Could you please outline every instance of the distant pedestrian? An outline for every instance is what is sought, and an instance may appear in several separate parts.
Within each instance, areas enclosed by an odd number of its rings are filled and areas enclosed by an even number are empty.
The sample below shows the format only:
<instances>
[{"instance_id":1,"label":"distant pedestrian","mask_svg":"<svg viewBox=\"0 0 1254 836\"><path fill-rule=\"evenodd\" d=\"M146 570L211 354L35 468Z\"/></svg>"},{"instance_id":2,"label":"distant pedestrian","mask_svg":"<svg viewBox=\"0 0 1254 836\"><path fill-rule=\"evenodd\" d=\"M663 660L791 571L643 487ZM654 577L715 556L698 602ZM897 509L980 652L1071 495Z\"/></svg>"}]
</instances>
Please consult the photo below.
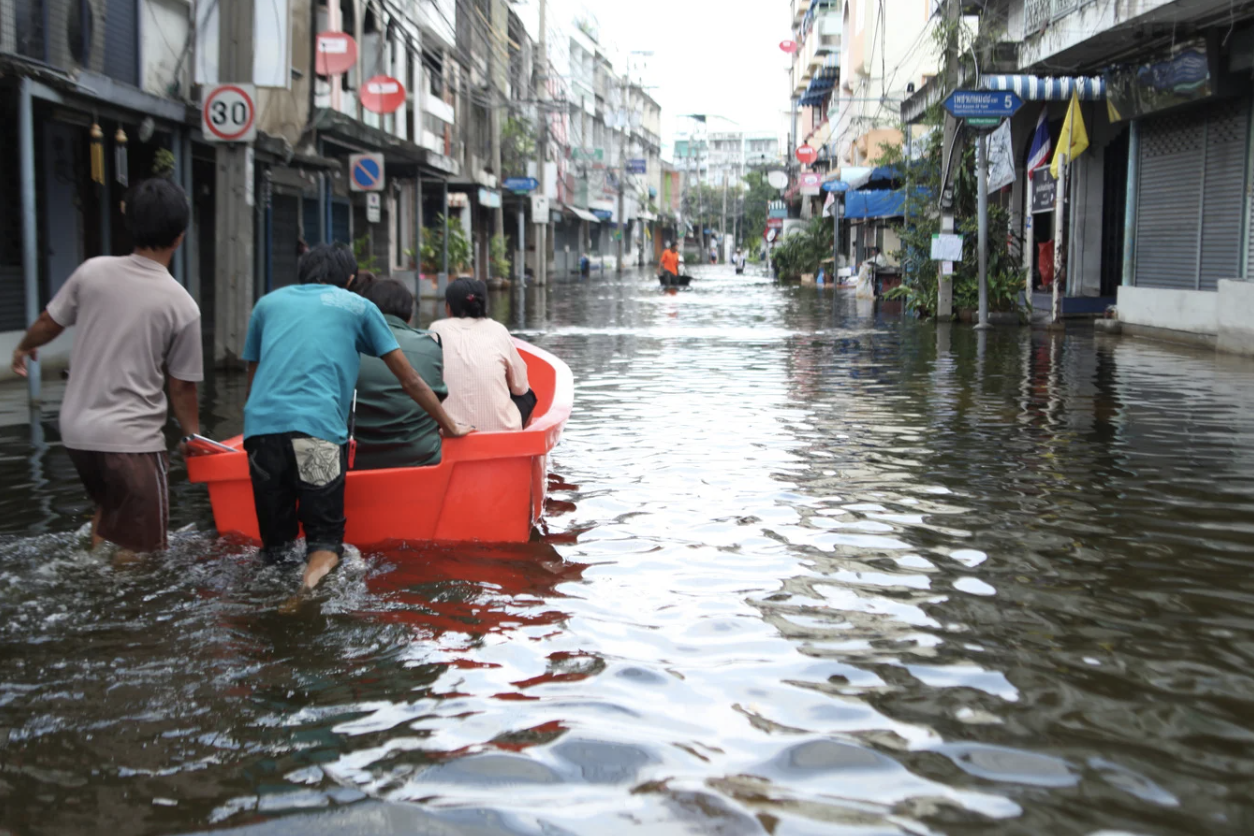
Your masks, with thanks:
<instances>
[{"instance_id":1,"label":"distant pedestrian","mask_svg":"<svg viewBox=\"0 0 1254 836\"><path fill-rule=\"evenodd\" d=\"M135 248L130 256L89 258L69 278L14 351L11 368L22 377L27 375L27 358L37 359L37 350L71 326L76 326L70 375L62 405L60 425L63 443L96 507L92 530L92 548L106 541L134 553L153 552L167 547L168 513L168 455L163 429L171 408L187 440L199 431L197 383L203 379L200 311L194 300L167 270L174 253L183 242L189 218L189 204L183 189L165 178L155 178L138 183L127 197L125 221Z\"/></svg>"}]
</instances>

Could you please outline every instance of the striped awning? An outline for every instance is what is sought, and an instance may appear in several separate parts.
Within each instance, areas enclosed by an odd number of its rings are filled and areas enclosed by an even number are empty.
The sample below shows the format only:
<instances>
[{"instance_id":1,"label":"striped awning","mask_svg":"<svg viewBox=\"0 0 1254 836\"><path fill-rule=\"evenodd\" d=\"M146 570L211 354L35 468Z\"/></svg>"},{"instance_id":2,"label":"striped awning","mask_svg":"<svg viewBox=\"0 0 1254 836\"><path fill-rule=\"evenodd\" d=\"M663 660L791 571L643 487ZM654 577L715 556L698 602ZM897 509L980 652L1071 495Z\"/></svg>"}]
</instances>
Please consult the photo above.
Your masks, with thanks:
<instances>
[{"instance_id":1,"label":"striped awning","mask_svg":"<svg viewBox=\"0 0 1254 836\"><path fill-rule=\"evenodd\" d=\"M826 56L823 64L814 74L806 91L801 98L800 106L821 106L838 81L840 74L840 51L833 51Z\"/></svg>"},{"instance_id":2,"label":"striped awning","mask_svg":"<svg viewBox=\"0 0 1254 836\"><path fill-rule=\"evenodd\" d=\"M1073 90L1077 92L1080 99L1086 101L1100 101L1106 99L1106 87L1104 77L1045 77L1030 75L992 75L980 77L980 85L981 89L1013 92L1026 101L1066 101L1071 99Z\"/></svg>"}]
</instances>

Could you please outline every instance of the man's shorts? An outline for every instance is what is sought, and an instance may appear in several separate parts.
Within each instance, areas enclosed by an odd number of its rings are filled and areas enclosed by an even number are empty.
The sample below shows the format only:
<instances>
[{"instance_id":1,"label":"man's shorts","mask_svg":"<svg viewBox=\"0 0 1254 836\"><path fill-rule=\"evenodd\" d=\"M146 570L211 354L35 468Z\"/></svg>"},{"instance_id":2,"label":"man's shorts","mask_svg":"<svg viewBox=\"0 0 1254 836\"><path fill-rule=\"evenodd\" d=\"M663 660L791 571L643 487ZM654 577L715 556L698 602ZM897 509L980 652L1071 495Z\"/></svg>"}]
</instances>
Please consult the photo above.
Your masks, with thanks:
<instances>
[{"instance_id":1,"label":"man's shorts","mask_svg":"<svg viewBox=\"0 0 1254 836\"><path fill-rule=\"evenodd\" d=\"M345 524L344 507L345 476L347 469L347 446L297 433L252 436L245 440L256 511L265 554L268 559L275 559L297 539L302 526L305 534L307 555L319 551L330 551L342 556Z\"/></svg>"},{"instance_id":2,"label":"man's shorts","mask_svg":"<svg viewBox=\"0 0 1254 836\"><path fill-rule=\"evenodd\" d=\"M168 454L164 452L142 453L118 453L67 449L68 453L90 497L100 511L100 521L95 534L107 541L138 554L166 549L169 512L168 483Z\"/></svg>"}]
</instances>

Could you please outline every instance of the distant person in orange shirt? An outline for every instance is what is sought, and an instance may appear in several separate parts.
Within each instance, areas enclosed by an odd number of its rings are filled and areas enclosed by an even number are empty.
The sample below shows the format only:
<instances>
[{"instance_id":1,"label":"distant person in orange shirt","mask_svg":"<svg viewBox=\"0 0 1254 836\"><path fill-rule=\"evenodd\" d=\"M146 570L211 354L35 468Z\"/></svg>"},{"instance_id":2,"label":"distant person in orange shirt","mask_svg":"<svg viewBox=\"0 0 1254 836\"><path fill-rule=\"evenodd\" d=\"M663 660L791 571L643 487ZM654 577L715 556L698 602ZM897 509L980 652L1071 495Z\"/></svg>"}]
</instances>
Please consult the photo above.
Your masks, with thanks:
<instances>
[{"instance_id":1,"label":"distant person in orange shirt","mask_svg":"<svg viewBox=\"0 0 1254 836\"><path fill-rule=\"evenodd\" d=\"M668 242L667 247L661 258L661 269L664 274L669 274L673 277L678 277L679 273L679 254L675 244L672 242Z\"/></svg>"}]
</instances>

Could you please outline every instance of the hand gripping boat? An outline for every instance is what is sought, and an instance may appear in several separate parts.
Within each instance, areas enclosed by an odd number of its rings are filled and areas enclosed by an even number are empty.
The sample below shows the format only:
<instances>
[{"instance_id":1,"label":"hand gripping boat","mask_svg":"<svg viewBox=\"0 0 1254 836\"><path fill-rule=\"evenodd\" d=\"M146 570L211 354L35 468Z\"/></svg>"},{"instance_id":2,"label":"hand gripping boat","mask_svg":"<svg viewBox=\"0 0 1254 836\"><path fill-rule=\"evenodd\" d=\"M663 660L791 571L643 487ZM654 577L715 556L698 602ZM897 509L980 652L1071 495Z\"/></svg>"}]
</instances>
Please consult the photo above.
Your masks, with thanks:
<instances>
[{"instance_id":1,"label":"hand gripping boat","mask_svg":"<svg viewBox=\"0 0 1254 836\"><path fill-rule=\"evenodd\" d=\"M528 368L529 380L538 400L528 427L520 432L476 433L459 439L444 439L441 464L432 467L348 472L345 499L346 541L362 547L397 541L475 541L491 543L527 543L532 529L542 514L547 486L548 455L556 446L573 407L573 378L567 365L552 355L519 339L514 341ZM218 533L260 539L246 454L242 450L242 436L225 442L237 452L191 457L187 463L190 481L207 484Z\"/></svg>"}]
</instances>

